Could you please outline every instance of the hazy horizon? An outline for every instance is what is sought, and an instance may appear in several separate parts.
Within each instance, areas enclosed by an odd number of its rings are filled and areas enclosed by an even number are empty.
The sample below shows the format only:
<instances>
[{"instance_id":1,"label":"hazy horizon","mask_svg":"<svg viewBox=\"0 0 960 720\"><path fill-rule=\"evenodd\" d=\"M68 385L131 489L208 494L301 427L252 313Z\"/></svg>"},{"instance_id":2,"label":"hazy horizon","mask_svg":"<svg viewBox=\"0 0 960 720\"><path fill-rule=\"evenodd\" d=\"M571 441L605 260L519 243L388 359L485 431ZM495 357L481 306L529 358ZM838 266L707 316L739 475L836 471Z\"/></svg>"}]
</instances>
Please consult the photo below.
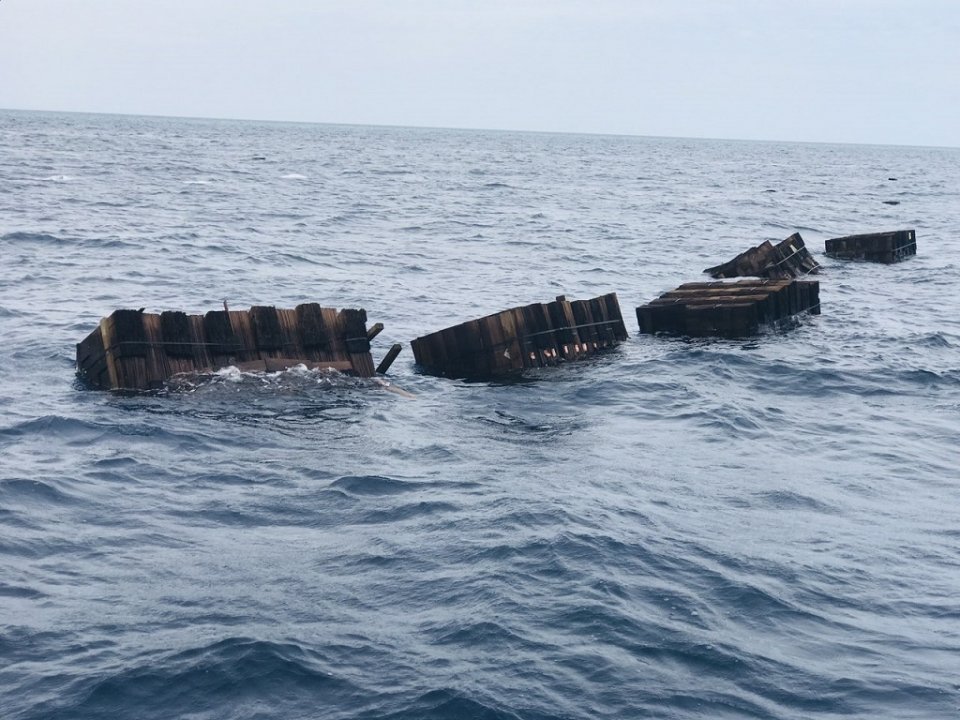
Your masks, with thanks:
<instances>
[{"instance_id":1,"label":"hazy horizon","mask_svg":"<svg viewBox=\"0 0 960 720\"><path fill-rule=\"evenodd\" d=\"M0 107L0 112L106 116L157 119L235 122L247 123L286 124L353 127L388 128L420 130L444 130L470 132L512 133L558 135L580 135L604 137L646 138L653 139L761 143L806 144L817 145L855 145L885 147L909 147L936 149L957 150L960 146L921 144L853 142L800 140L769 138L721 137L674 135L661 135L580 131L519 129L515 128L459 127L432 125L409 125L382 123L358 123L315 120L293 120L246 117L224 117L189 115L154 114L30 108L12 108Z\"/></svg>"}]
</instances>

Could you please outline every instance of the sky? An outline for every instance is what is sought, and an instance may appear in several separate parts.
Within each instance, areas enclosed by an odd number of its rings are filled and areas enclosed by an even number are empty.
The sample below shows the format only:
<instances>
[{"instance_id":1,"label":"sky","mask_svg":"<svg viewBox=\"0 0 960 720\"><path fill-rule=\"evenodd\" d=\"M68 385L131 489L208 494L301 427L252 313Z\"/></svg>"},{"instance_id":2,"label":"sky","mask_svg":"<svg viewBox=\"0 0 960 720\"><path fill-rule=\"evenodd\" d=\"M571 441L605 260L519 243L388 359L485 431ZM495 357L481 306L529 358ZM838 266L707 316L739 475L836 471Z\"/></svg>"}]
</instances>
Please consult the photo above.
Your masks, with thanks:
<instances>
[{"instance_id":1,"label":"sky","mask_svg":"<svg viewBox=\"0 0 960 720\"><path fill-rule=\"evenodd\" d=\"M0 108L367 124L827 142L960 146L960 0L259 0L0 0Z\"/></svg>"}]
</instances>

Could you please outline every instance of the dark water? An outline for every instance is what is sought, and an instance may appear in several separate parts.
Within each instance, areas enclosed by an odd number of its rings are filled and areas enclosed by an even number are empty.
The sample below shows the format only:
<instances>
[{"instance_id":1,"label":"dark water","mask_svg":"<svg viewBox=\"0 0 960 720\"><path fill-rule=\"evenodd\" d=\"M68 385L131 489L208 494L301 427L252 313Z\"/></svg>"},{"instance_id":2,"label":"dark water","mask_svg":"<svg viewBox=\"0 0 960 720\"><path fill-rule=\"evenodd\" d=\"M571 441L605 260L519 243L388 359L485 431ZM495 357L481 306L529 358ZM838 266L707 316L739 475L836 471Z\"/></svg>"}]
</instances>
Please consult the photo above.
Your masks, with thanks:
<instances>
[{"instance_id":1,"label":"dark water","mask_svg":"<svg viewBox=\"0 0 960 720\"><path fill-rule=\"evenodd\" d=\"M0 713L4 720L99 718L952 718L960 714L960 509L957 502L960 419L960 243L960 150L947 150L220 122L6 112L0 114ZM73 345L116 307L205 311L222 303L361 306L387 327L374 351L467 318L534 301L618 291L630 331L634 307L752 244L799 230L818 255L827 236L916 227L920 255L893 267L823 261L821 316L746 343L638 337L608 356L498 384L452 382L417 374L408 349L394 367L393 382L418 396L407 400L368 382L297 372L265 377L227 373L197 388L150 397L119 397L80 389L73 375Z\"/></svg>"}]
</instances>

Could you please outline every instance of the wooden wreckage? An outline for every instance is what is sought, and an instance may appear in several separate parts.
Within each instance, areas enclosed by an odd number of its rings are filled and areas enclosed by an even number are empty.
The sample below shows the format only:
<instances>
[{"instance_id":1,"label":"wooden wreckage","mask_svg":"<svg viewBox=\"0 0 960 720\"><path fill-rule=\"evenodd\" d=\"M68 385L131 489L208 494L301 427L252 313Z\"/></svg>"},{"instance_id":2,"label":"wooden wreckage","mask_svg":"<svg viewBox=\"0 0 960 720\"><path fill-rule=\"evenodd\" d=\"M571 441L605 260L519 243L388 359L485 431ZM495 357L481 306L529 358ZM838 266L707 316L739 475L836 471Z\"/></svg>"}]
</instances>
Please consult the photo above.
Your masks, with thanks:
<instances>
[{"instance_id":1,"label":"wooden wreckage","mask_svg":"<svg viewBox=\"0 0 960 720\"><path fill-rule=\"evenodd\" d=\"M274 372L302 364L313 369L329 368L362 377L386 373L403 346L394 344L376 369L370 351L370 341L384 328L379 322L368 330L363 309L330 309L310 302L289 310L259 305L243 311L213 311L197 316L174 311L156 314L135 310L118 310L107 317L77 346L77 373L92 388L135 392L156 389L178 374L203 374L232 365L244 371ZM419 337L411 343L416 363L426 372L454 378L485 379L586 358L624 342L628 337L615 292L586 300L569 301L561 295L555 301L515 307ZM819 282L803 278L820 270L798 232L776 244L766 241L727 262L705 270L717 281L686 283L635 309L641 334L669 333L690 336L742 337L784 323L802 313L820 314ZM890 263L917 253L914 229L849 236L826 241L827 256Z\"/></svg>"},{"instance_id":2,"label":"wooden wreckage","mask_svg":"<svg viewBox=\"0 0 960 720\"><path fill-rule=\"evenodd\" d=\"M802 277L819 271L820 266L809 252L800 234L796 233L775 245L768 240L742 253L726 263L708 268L704 272L714 278L755 277L770 279L785 279Z\"/></svg>"},{"instance_id":3,"label":"wooden wreckage","mask_svg":"<svg viewBox=\"0 0 960 720\"><path fill-rule=\"evenodd\" d=\"M775 326L805 312L820 314L819 282L808 280L785 280L744 279L733 282L705 282L685 284L636 309L641 334L667 333L698 337L710 336L741 337L757 333L764 326Z\"/></svg>"},{"instance_id":4,"label":"wooden wreckage","mask_svg":"<svg viewBox=\"0 0 960 720\"><path fill-rule=\"evenodd\" d=\"M120 391L141 391L161 388L167 380L179 374L202 374L233 365L244 371L280 371L302 364L312 369L332 369L362 377L372 377L378 372L385 373L400 350L400 345L393 346L379 367L375 369L370 350L370 340L384 328L379 323L367 330L365 309L335 310L309 302L292 309L280 309L270 306L256 306L244 311L212 311L202 315L189 315L183 312L146 313L141 310L117 310L107 317L77 346L77 373L92 388Z\"/></svg>"},{"instance_id":5,"label":"wooden wreckage","mask_svg":"<svg viewBox=\"0 0 960 720\"><path fill-rule=\"evenodd\" d=\"M665 333L695 337L715 336L728 337L742 337L755 334L763 327L777 326L804 312L820 314L819 281L795 279L819 272L820 266L808 251L800 234L795 233L777 244L766 241L738 255L729 261L703 271L715 279L744 278L733 282L724 281L687 283L636 309L640 332L647 334Z\"/></svg>"},{"instance_id":6,"label":"wooden wreckage","mask_svg":"<svg viewBox=\"0 0 960 720\"><path fill-rule=\"evenodd\" d=\"M623 342L628 337L616 294L612 293L587 300L568 301L565 296L558 296L554 302L517 307L456 325L415 339L411 344L416 362L429 373L451 377L477 379L506 375L527 369L554 365L564 362L580 360Z\"/></svg>"},{"instance_id":7,"label":"wooden wreckage","mask_svg":"<svg viewBox=\"0 0 960 720\"><path fill-rule=\"evenodd\" d=\"M825 240L826 255L833 258L851 260L860 260L888 264L899 262L916 254L916 237L914 229L877 233L861 234Z\"/></svg>"}]
</instances>

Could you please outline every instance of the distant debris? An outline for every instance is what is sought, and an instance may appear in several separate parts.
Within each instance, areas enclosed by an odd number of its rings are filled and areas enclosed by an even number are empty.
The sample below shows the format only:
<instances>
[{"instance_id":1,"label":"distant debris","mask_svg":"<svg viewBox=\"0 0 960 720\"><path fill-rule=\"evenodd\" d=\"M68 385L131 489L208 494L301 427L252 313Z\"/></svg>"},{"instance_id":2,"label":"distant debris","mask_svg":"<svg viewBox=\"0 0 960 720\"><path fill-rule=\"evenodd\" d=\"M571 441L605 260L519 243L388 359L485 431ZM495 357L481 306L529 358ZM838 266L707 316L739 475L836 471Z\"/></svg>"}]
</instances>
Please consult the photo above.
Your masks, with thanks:
<instances>
[{"instance_id":1,"label":"distant debris","mask_svg":"<svg viewBox=\"0 0 960 720\"><path fill-rule=\"evenodd\" d=\"M616 294L612 293L588 300L568 301L562 295L549 304L534 304L510 309L475 320L471 320L418 338L411 343L416 362L429 373L459 378L482 379L585 358L625 340L627 335Z\"/></svg>"},{"instance_id":2,"label":"distant debris","mask_svg":"<svg viewBox=\"0 0 960 720\"><path fill-rule=\"evenodd\" d=\"M877 233L855 235L826 240L825 244L826 254L830 257L851 260L861 260L888 264L897 262L916 254L916 240L915 231L911 229Z\"/></svg>"},{"instance_id":3,"label":"distant debris","mask_svg":"<svg viewBox=\"0 0 960 720\"><path fill-rule=\"evenodd\" d=\"M266 156L256 155L258 156L253 156L251 159L255 161L262 161L266 160Z\"/></svg>"},{"instance_id":4,"label":"distant debris","mask_svg":"<svg viewBox=\"0 0 960 720\"><path fill-rule=\"evenodd\" d=\"M641 334L666 333L697 337L711 336L742 337L755 334L764 326L772 326L805 312L820 315L819 282L810 280L765 280L745 279L734 282L713 282L684 284L636 310Z\"/></svg>"},{"instance_id":5,"label":"distant debris","mask_svg":"<svg viewBox=\"0 0 960 720\"><path fill-rule=\"evenodd\" d=\"M125 391L141 391L159 388L174 375L209 372L233 365L244 371L276 372L302 364L312 369L333 369L363 377L371 377L376 373L370 351L370 338L379 332L380 323L367 331L365 309L326 309L314 302L291 309L278 309L272 306L256 306L247 311L211 311L201 316L175 311L152 314L137 310L118 310L100 321L96 329L77 345L77 367L79 376L92 388ZM395 345L390 352L391 361L380 364L384 373L399 351Z\"/></svg>"},{"instance_id":6,"label":"distant debris","mask_svg":"<svg viewBox=\"0 0 960 720\"><path fill-rule=\"evenodd\" d=\"M795 233L786 239L775 245L768 241L748 250L729 261L715 267L707 268L704 272L715 278L756 277L771 279L786 279L799 277L818 272L820 266L808 251L800 234Z\"/></svg>"}]
</instances>

